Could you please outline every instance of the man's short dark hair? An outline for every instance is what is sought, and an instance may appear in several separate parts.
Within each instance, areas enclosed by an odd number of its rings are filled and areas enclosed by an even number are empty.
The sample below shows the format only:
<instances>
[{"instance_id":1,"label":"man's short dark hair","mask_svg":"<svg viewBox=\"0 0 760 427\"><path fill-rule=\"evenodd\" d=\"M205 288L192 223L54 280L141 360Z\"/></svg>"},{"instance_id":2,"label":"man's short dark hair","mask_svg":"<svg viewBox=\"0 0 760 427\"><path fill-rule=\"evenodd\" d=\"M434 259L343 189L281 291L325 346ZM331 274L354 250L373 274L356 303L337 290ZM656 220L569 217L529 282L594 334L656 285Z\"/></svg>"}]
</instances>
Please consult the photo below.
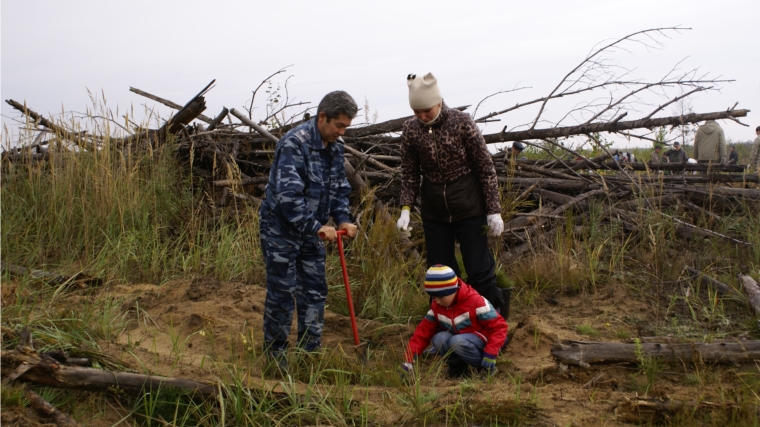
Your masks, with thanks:
<instances>
[{"instance_id":1,"label":"man's short dark hair","mask_svg":"<svg viewBox=\"0 0 760 427\"><path fill-rule=\"evenodd\" d=\"M759 125L756 129L756 132L760 132L760 127Z\"/></svg>"},{"instance_id":2,"label":"man's short dark hair","mask_svg":"<svg viewBox=\"0 0 760 427\"><path fill-rule=\"evenodd\" d=\"M318 105L317 114L318 116L321 112L325 112L327 121L337 118L342 114L353 120L355 118L358 111L358 106L352 97L346 91L333 91L324 96Z\"/></svg>"}]
</instances>

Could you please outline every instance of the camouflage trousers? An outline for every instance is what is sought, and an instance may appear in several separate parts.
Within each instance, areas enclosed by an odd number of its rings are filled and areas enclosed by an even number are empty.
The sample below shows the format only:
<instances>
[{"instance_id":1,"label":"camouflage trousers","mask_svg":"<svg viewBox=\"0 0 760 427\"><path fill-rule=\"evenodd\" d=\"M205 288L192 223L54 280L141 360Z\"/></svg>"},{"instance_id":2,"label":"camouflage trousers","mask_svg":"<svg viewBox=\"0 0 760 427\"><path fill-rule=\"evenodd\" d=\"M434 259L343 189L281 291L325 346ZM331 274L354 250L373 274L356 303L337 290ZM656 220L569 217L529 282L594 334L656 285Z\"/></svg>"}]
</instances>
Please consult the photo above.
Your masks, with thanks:
<instances>
[{"instance_id":1,"label":"camouflage trousers","mask_svg":"<svg viewBox=\"0 0 760 427\"><path fill-rule=\"evenodd\" d=\"M298 322L298 346L308 351L315 351L320 347L324 318L324 308L328 290L325 272L326 251L323 242L316 236L298 236L277 221L262 218L260 225L260 241L266 265L266 284L267 290L264 315L264 347L273 355L279 355L287 348L294 308L297 312Z\"/></svg>"}]
</instances>

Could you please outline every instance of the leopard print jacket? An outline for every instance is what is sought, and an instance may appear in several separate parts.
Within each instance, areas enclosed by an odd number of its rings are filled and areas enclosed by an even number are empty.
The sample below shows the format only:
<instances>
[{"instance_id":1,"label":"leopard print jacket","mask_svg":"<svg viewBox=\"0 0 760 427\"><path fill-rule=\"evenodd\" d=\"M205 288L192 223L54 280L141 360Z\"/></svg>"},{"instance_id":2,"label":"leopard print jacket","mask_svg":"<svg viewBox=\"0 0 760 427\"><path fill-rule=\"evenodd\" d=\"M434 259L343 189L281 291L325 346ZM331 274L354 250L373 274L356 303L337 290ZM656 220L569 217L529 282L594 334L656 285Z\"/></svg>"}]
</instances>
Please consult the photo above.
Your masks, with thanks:
<instances>
[{"instance_id":1,"label":"leopard print jacket","mask_svg":"<svg viewBox=\"0 0 760 427\"><path fill-rule=\"evenodd\" d=\"M408 120L403 125L401 150L402 156L401 172L402 178L400 204L410 206L414 205L420 191L420 175L434 183L450 183L473 171L479 181L485 197L485 206L487 214L494 214L502 212L499 198L497 177L492 157L486 147L485 140L470 115L455 109L450 109L444 102L440 115L432 125L427 126L415 117Z\"/></svg>"}]
</instances>

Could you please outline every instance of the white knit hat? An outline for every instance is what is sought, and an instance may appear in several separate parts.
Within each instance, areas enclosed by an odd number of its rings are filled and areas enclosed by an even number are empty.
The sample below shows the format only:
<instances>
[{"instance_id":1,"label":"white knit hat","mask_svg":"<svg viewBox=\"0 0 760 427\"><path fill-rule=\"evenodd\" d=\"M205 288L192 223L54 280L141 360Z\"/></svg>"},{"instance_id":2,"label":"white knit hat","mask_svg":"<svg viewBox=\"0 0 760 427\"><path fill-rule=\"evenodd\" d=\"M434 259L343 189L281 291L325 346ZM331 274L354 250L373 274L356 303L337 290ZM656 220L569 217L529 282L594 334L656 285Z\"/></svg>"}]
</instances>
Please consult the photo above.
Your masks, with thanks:
<instances>
[{"instance_id":1,"label":"white knit hat","mask_svg":"<svg viewBox=\"0 0 760 427\"><path fill-rule=\"evenodd\" d=\"M418 77L414 74L409 74L407 78L407 84L409 88L409 101L411 109L425 109L430 108L442 102L441 94L435 76L430 72L422 77Z\"/></svg>"}]
</instances>

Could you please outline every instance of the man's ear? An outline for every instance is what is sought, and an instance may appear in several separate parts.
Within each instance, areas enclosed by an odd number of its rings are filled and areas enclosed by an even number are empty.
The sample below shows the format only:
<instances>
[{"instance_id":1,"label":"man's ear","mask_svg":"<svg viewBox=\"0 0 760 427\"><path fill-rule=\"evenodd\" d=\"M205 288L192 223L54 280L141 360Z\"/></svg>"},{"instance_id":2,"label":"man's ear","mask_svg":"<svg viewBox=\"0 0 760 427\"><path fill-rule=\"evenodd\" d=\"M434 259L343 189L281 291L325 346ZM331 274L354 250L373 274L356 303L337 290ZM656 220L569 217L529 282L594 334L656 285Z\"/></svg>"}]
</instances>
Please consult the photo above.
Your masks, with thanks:
<instances>
[{"instance_id":1,"label":"man's ear","mask_svg":"<svg viewBox=\"0 0 760 427\"><path fill-rule=\"evenodd\" d=\"M329 122L329 121L325 112L323 111L318 113L317 120L319 122L325 122L325 123Z\"/></svg>"}]
</instances>

